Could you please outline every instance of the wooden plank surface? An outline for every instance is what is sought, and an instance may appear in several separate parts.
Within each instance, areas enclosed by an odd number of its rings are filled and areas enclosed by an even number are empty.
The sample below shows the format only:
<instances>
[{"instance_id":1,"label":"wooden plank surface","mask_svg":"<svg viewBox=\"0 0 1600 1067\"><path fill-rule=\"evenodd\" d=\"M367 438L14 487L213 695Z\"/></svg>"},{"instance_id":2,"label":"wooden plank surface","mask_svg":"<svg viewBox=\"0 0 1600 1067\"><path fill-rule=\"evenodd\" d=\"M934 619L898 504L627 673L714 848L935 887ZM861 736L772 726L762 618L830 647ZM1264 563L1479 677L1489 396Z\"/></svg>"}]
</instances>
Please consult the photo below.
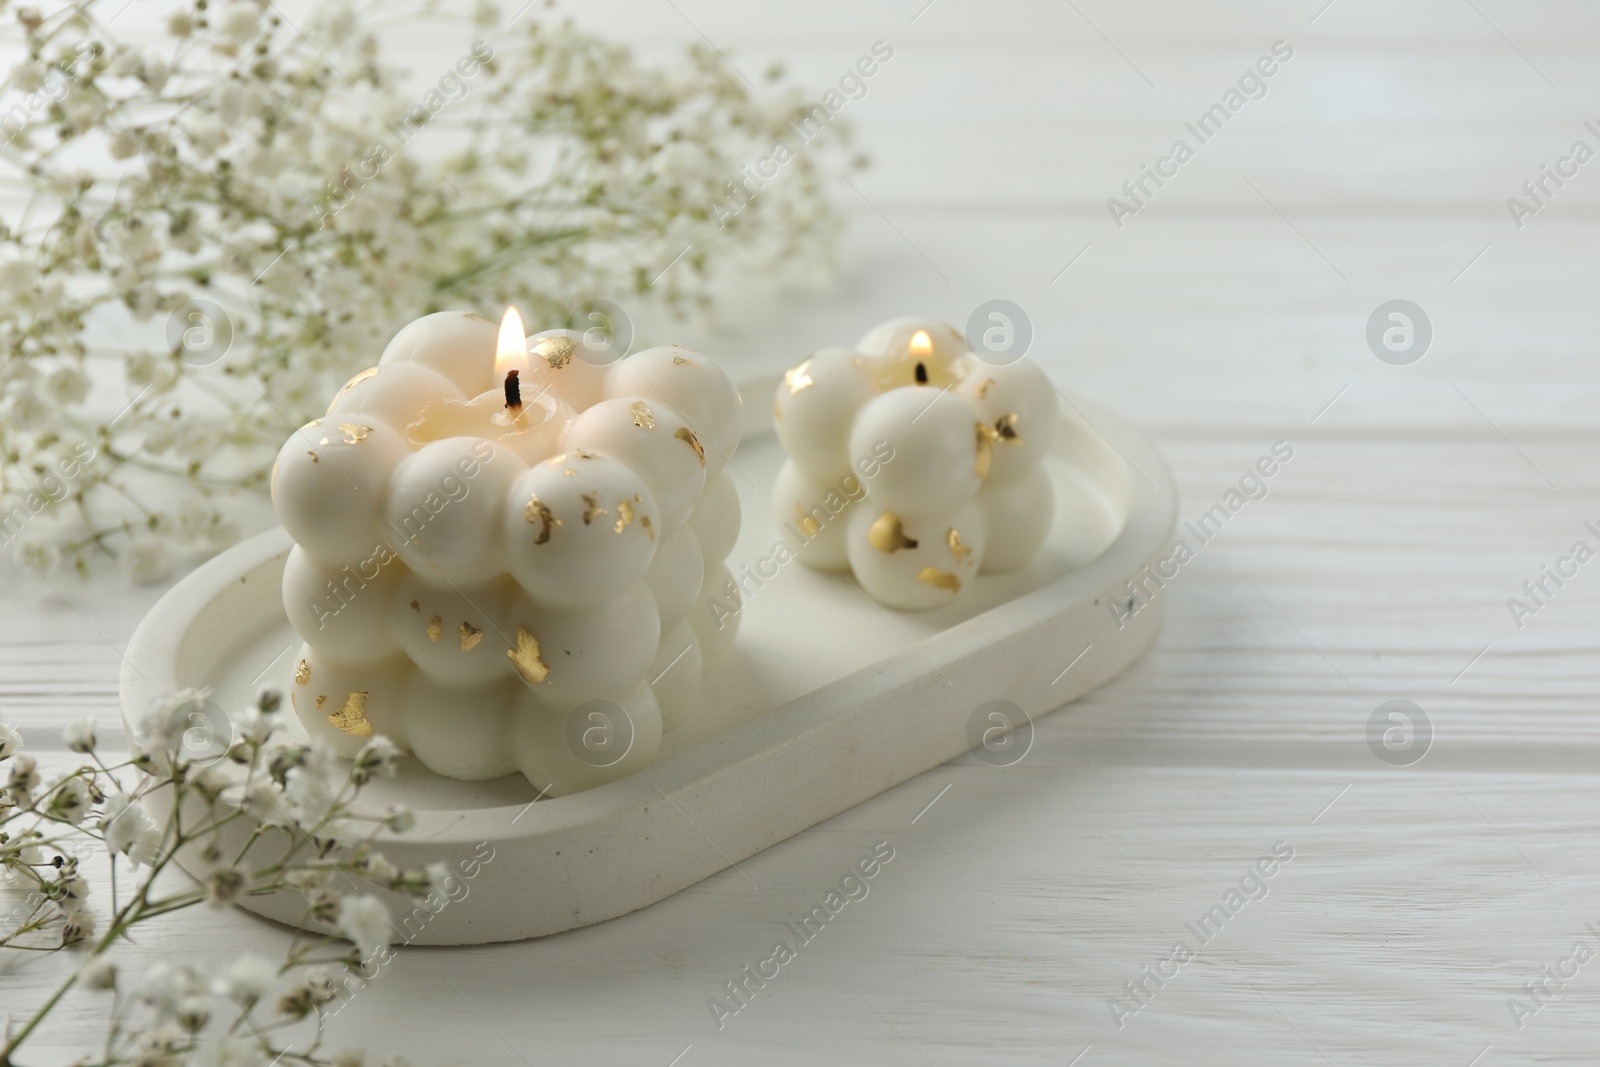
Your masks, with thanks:
<instances>
[{"instance_id":1,"label":"wooden plank surface","mask_svg":"<svg viewBox=\"0 0 1600 1067\"><path fill-rule=\"evenodd\" d=\"M1295 459L1168 586L1168 622L1155 650L1119 681L1040 724L1033 750L1012 769L959 759L757 857L729 871L640 914L538 943L470 950L410 950L336 1020L346 1040L443 1062L1012 1064L1593 1063L1600 987L1590 963L1518 1030L1506 1003L1600 922L1600 865L1589 846L1599 792L1600 562L1586 567L1519 629L1505 603L1600 521L1595 344L1600 162L1585 168L1519 231L1503 201L1600 119L1600 12L1577 2L1335 0L1335 4L1044 2L742 5L726 0L603 0L578 17L655 50L707 36L754 72L775 56L812 84L825 84L879 38L897 54L849 111L875 166L838 190L853 220L838 279L731 288L719 323L669 330L742 370L765 370L913 308L961 322L980 301L1000 296L1024 307L1051 373L1154 433L1180 479L1184 519L1203 514L1275 440L1292 443ZM91 714L113 731L119 650L158 591L61 582L60 593L6 577L0 619L0 711L43 749L66 717ZM1120 230L1102 203L1279 38L1297 50L1272 84ZM870 890L719 1030L707 1006L879 840L897 851ZM1281 840L1295 856L1120 1029L1108 1006ZM178 954L219 961L247 948L280 952L283 932L239 913L174 916L128 949L130 965ZM1365 344L1367 316L1394 297L1420 303L1436 327L1428 356L1408 368L1382 364ZM1368 749L1368 717L1394 697L1420 704L1434 728L1433 750L1415 767L1387 767ZM9 1010L39 996L55 962L0 963L0 1001ZM76 1048L83 1022L70 1012L49 1036L54 1048ZM419 78L447 46L407 38Z\"/></svg>"}]
</instances>

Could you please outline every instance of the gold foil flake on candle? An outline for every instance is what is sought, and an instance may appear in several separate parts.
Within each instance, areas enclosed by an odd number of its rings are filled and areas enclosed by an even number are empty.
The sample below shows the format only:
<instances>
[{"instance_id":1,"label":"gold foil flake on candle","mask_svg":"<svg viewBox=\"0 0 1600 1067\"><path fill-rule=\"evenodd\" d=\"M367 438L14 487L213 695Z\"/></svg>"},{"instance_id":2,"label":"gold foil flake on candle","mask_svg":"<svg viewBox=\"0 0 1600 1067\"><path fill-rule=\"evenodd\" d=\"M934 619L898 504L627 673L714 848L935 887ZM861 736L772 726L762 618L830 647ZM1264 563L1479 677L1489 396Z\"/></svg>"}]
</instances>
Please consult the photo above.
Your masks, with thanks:
<instances>
[{"instance_id":1,"label":"gold foil flake on candle","mask_svg":"<svg viewBox=\"0 0 1600 1067\"><path fill-rule=\"evenodd\" d=\"M461 651L466 652L470 651L483 641L483 630L464 620L460 625L459 634Z\"/></svg>"},{"instance_id":2,"label":"gold foil flake on candle","mask_svg":"<svg viewBox=\"0 0 1600 1067\"><path fill-rule=\"evenodd\" d=\"M343 435L341 439L343 444L354 445L361 443L373 432L373 428L365 425L350 423L339 423L338 428ZM333 442L329 437L323 437L318 443L324 447Z\"/></svg>"},{"instance_id":3,"label":"gold foil flake on candle","mask_svg":"<svg viewBox=\"0 0 1600 1067\"><path fill-rule=\"evenodd\" d=\"M550 508L536 494L531 496L524 509L524 519L530 524L539 524L540 530L533 542L537 545L547 543L550 539L552 528L562 525L562 521L554 516Z\"/></svg>"},{"instance_id":4,"label":"gold foil flake on candle","mask_svg":"<svg viewBox=\"0 0 1600 1067\"><path fill-rule=\"evenodd\" d=\"M562 472L564 476L570 477L574 477L578 474L574 468L568 467Z\"/></svg>"},{"instance_id":5,"label":"gold foil flake on candle","mask_svg":"<svg viewBox=\"0 0 1600 1067\"><path fill-rule=\"evenodd\" d=\"M316 452L308 449L307 454L311 458L314 463L320 462L320 458Z\"/></svg>"},{"instance_id":6,"label":"gold foil flake on candle","mask_svg":"<svg viewBox=\"0 0 1600 1067\"><path fill-rule=\"evenodd\" d=\"M942 571L932 566L925 566L918 572L917 577L918 582L949 591L956 592L960 590L961 584L957 576L948 572Z\"/></svg>"},{"instance_id":7,"label":"gold foil flake on candle","mask_svg":"<svg viewBox=\"0 0 1600 1067\"><path fill-rule=\"evenodd\" d=\"M434 615L427 624L426 631L429 641L435 643L442 639L442 618L438 615Z\"/></svg>"},{"instance_id":8,"label":"gold foil flake on candle","mask_svg":"<svg viewBox=\"0 0 1600 1067\"><path fill-rule=\"evenodd\" d=\"M902 520L890 512L886 511L869 526L867 536L869 544L878 551L891 554L899 549L915 549L918 545L918 541L905 536Z\"/></svg>"},{"instance_id":9,"label":"gold foil flake on candle","mask_svg":"<svg viewBox=\"0 0 1600 1067\"><path fill-rule=\"evenodd\" d=\"M586 451L582 449L575 449L573 455L579 459L586 460L600 458L598 454Z\"/></svg>"},{"instance_id":10,"label":"gold foil flake on candle","mask_svg":"<svg viewBox=\"0 0 1600 1067\"><path fill-rule=\"evenodd\" d=\"M520 625L517 630L515 649L507 649L505 653L524 682L535 685L543 682L549 674L549 668L540 657L539 640Z\"/></svg>"},{"instance_id":11,"label":"gold foil flake on candle","mask_svg":"<svg viewBox=\"0 0 1600 1067\"><path fill-rule=\"evenodd\" d=\"M672 361L673 366L698 366L689 360L681 356L674 354Z\"/></svg>"},{"instance_id":12,"label":"gold foil flake on candle","mask_svg":"<svg viewBox=\"0 0 1600 1067\"><path fill-rule=\"evenodd\" d=\"M986 478L991 468L993 447L996 431L985 423L980 422L975 424L975 447L976 451L973 472L981 479Z\"/></svg>"},{"instance_id":13,"label":"gold foil flake on candle","mask_svg":"<svg viewBox=\"0 0 1600 1067\"><path fill-rule=\"evenodd\" d=\"M315 706L319 709L324 705L326 698L326 694L318 694L315 699Z\"/></svg>"},{"instance_id":14,"label":"gold foil flake on candle","mask_svg":"<svg viewBox=\"0 0 1600 1067\"><path fill-rule=\"evenodd\" d=\"M327 718L328 723L348 735L355 737L371 737L374 733L372 725L366 716L366 708L369 695L367 691L350 691L344 703Z\"/></svg>"},{"instance_id":15,"label":"gold foil flake on candle","mask_svg":"<svg viewBox=\"0 0 1600 1067\"><path fill-rule=\"evenodd\" d=\"M994 434L997 439L1008 444L1019 445L1023 443L1017 428L1020 417L1018 413L1009 413L999 417L995 422Z\"/></svg>"},{"instance_id":16,"label":"gold foil flake on candle","mask_svg":"<svg viewBox=\"0 0 1600 1067\"><path fill-rule=\"evenodd\" d=\"M821 524L805 510L801 504L797 502L794 507L796 522L808 540L816 537L822 528Z\"/></svg>"},{"instance_id":17,"label":"gold foil flake on candle","mask_svg":"<svg viewBox=\"0 0 1600 1067\"><path fill-rule=\"evenodd\" d=\"M654 534L651 519L647 516L641 516L640 521L641 527L647 532L652 542L654 539Z\"/></svg>"},{"instance_id":18,"label":"gold foil flake on candle","mask_svg":"<svg viewBox=\"0 0 1600 1067\"><path fill-rule=\"evenodd\" d=\"M497 321L477 313L465 313L466 318L498 325Z\"/></svg>"},{"instance_id":19,"label":"gold foil flake on candle","mask_svg":"<svg viewBox=\"0 0 1600 1067\"><path fill-rule=\"evenodd\" d=\"M582 518L584 525L590 525L594 518L608 513L607 509L600 506L598 500L598 493L581 493L581 498L586 506Z\"/></svg>"},{"instance_id":20,"label":"gold foil flake on candle","mask_svg":"<svg viewBox=\"0 0 1600 1067\"><path fill-rule=\"evenodd\" d=\"M338 396L348 392L357 385L375 376L379 373L380 368L376 367L372 367L359 372L350 378L344 386L340 389Z\"/></svg>"},{"instance_id":21,"label":"gold foil flake on candle","mask_svg":"<svg viewBox=\"0 0 1600 1067\"><path fill-rule=\"evenodd\" d=\"M625 498L618 502L617 507L618 517L614 525L614 532L620 535L633 520L636 513L632 502Z\"/></svg>"},{"instance_id":22,"label":"gold foil flake on candle","mask_svg":"<svg viewBox=\"0 0 1600 1067\"><path fill-rule=\"evenodd\" d=\"M656 424L654 416L652 412L644 401L634 401L630 408L633 418L634 425L639 428L646 429L654 428Z\"/></svg>"},{"instance_id":23,"label":"gold foil flake on candle","mask_svg":"<svg viewBox=\"0 0 1600 1067\"><path fill-rule=\"evenodd\" d=\"M706 463L704 448L692 430L685 426L680 428L673 433L674 438L684 441L694 450L702 466Z\"/></svg>"},{"instance_id":24,"label":"gold foil flake on candle","mask_svg":"<svg viewBox=\"0 0 1600 1067\"><path fill-rule=\"evenodd\" d=\"M532 350L544 359L551 369L560 369L570 364L577 348L573 341L566 337L548 337L540 340Z\"/></svg>"},{"instance_id":25,"label":"gold foil flake on candle","mask_svg":"<svg viewBox=\"0 0 1600 1067\"><path fill-rule=\"evenodd\" d=\"M946 540L954 560L958 563L965 562L972 554L972 549L961 541L957 528L952 527L948 529Z\"/></svg>"},{"instance_id":26,"label":"gold foil flake on candle","mask_svg":"<svg viewBox=\"0 0 1600 1067\"><path fill-rule=\"evenodd\" d=\"M778 397L774 394L773 405L773 416L775 420L781 420L783 417Z\"/></svg>"},{"instance_id":27,"label":"gold foil flake on candle","mask_svg":"<svg viewBox=\"0 0 1600 1067\"><path fill-rule=\"evenodd\" d=\"M791 396L798 392L815 384L808 371L813 359L808 358L784 373L784 384Z\"/></svg>"},{"instance_id":28,"label":"gold foil flake on candle","mask_svg":"<svg viewBox=\"0 0 1600 1067\"><path fill-rule=\"evenodd\" d=\"M410 601L409 607L415 612L420 612L420 606L417 600L414 599Z\"/></svg>"},{"instance_id":29,"label":"gold foil flake on candle","mask_svg":"<svg viewBox=\"0 0 1600 1067\"><path fill-rule=\"evenodd\" d=\"M997 382L992 378L985 378L976 389L975 394L978 399L986 399L990 388Z\"/></svg>"},{"instance_id":30,"label":"gold foil flake on candle","mask_svg":"<svg viewBox=\"0 0 1600 1067\"><path fill-rule=\"evenodd\" d=\"M311 675L310 666L306 660L303 658L298 661L294 675L295 684L304 685L308 683Z\"/></svg>"}]
</instances>

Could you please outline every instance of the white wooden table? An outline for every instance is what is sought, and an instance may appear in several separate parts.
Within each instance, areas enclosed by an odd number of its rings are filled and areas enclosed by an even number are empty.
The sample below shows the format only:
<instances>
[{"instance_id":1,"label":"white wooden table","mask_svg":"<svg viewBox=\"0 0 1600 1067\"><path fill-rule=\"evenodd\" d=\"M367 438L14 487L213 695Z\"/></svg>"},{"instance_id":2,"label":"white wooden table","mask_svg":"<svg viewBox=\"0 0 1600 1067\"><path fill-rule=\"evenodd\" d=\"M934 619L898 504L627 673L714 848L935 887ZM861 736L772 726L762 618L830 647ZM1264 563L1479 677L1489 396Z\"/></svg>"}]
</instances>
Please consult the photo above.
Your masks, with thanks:
<instances>
[{"instance_id":1,"label":"white wooden table","mask_svg":"<svg viewBox=\"0 0 1600 1067\"><path fill-rule=\"evenodd\" d=\"M1295 456L1167 588L1168 622L1156 648L1122 679L1040 724L1030 756L1009 769L958 759L740 865L637 915L535 943L466 950L410 950L336 1020L340 1041L434 1062L652 1064L1420 1064L1594 1063L1600 1043L1600 961L1582 967L1518 1025L1507 1002L1581 940L1600 950L1600 862L1592 833L1600 805L1600 562L1586 566L1518 629L1505 603L1600 521L1596 351L1600 161L1583 168L1519 231L1504 202L1600 121L1600 11L1577 0L1474 0L1253 2L962 0L744 5L728 0L594 0L579 16L653 51L709 37L752 73L776 56L820 92L879 39L895 53L848 111L876 165L838 190L854 219L840 277L827 285L736 293L720 326L688 337L735 368L770 368L913 308L961 322L981 300L1003 296L1026 309L1051 372L1154 433L1181 479L1184 518L1197 518L1277 440ZM113 734L119 649L159 591L63 584L68 600L7 581L0 621L0 710L44 749L62 720L88 713ZM880 840L896 854L870 888L720 1030L707 1007ZM1295 52L1251 101L1119 230L1104 205L1280 39ZM282 950L284 931L238 913L176 916L126 951L130 961ZM1381 363L1364 339L1372 310L1396 297L1417 302L1434 324L1432 349L1409 367ZM1433 748L1414 766L1388 766L1368 747L1368 719L1380 703L1413 700L1431 721ZM1294 855L1205 945L1188 930L1281 841ZM1108 1003L1157 964L1169 976L1119 1029ZM54 963L0 973L0 1006L33 1000ZM70 1011L48 1036L64 1055L85 1033ZM450 46L411 41L419 71ZM1180 938L1197 952L1173 974L1167 961Z\"/></svg>"}]
</instances>

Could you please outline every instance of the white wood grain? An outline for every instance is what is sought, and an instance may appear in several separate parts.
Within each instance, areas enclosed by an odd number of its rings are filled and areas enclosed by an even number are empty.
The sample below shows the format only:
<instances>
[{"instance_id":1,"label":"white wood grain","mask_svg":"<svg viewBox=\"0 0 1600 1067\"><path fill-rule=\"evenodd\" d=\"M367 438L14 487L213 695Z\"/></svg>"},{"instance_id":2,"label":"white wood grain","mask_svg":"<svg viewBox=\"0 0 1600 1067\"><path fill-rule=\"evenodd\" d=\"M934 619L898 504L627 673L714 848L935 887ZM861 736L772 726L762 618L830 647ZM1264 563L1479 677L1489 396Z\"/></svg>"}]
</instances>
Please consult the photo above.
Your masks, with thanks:
<instances>
[{"instance_id":1,"label":"white wood grain","mask_svg":"<svg viewBox=\"0 0 1600 1067\"><path fill-rule=\"evenodd\" d=\"M750 860L709 880L641 914L536 943L478 950L411 950L336 1021L347 1042L449 1063L766 1063L1239 1064L1593 1063L1600 975L1590 963L1518 1031L1505 1004L1600 919L1592 838L1600 747L1600 564L1589 565L1519 631L1504 602L1600 519L1595 357L1599 169L1586 168L1519 232L1503 202L1600 115L1600 15L1577 0L1303 4L1038 2L753 5L724 0L596 0L576 17L659 52L706 35L754 75L774 56L813 84L825 84L879 37L897 54L849 112L876 165L839 191L854 220L839 279L767 290L737 283L715 328L675 331L743 371L773 367L912 307L962 322L978 300L1005 296L1027 309L1051 372L1155 433L1182 484L1184 518L1203 513L1275 439L1292 442L1296 457L1168 587L1168 624L1154 651L1114 684L1041 723L1029 758L1004 771L959 759ZM64 718L90 713L112 730L118 650L157 591L63 582L60 594L6 580L0 626L0 710L43 748ZM1121 231L1102 203L1275 38L1297 47L1265 100L1252 104ZM885 872L771 985L718 1031L705 1005L879 839L897 849ZM1106 1005L1280 839L1296 858L1122 1030ZM212 961L284 945L282 931L234 912L174 916L126 950L130 966L183 953ZM1410 368L1379 364L1362 339L1371 309L1395 296L1418 301L1435 321L1434 349ZM1433 750L1414 768L1387 768L1366 747L1367 716L1394 696L1420 703L1437 732ZM12 1011L41 997L56 961L0 962L0 1004ZM52 1050L81 1049L87 1023L69 1011L48 1036ZM419 78L451 48L418 35L407 42Z\"/></svg>"}]
</instances>

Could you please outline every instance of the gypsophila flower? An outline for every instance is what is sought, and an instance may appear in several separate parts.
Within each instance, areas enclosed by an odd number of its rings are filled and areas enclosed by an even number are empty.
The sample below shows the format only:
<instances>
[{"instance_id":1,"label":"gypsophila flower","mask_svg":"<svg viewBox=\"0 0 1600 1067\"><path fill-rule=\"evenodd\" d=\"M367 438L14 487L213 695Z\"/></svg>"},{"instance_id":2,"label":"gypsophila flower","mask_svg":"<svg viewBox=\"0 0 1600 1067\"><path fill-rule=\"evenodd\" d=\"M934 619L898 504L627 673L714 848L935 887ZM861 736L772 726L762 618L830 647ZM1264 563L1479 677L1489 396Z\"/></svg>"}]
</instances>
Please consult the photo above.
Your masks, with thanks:
<instances>
[{"instance_id":1,"label":"gypsophila flower","mask_svg":"<svg viewBox=\"0 0 1600 1067\"><path fill-rule=\"evenodd\" d=\"M291 816L286 807L281 791L271 783L255 780L243 788L231 787L224 792L224 797L237 805L260 824L266 826L287 826L291 821Z\"/></svg>"},{"instance_id":2,"label":"gypsophila flower","mask_svg":"<svg viewBox=\"0 0 1600 1067\"><path fill-rule=\"evenodd\" d=\"M62 927L62 945L75 945L91 937L95 931L96 923L94 915L86 910L72 910L67 912Z\"/></svg>"},{"instance_id":3,"label":"gypsophila flower","mask_svg":"<svg viewBox=\"0 0 1600 1067\"><path fill-rule=\"evenodd\" d=\"M698 44L682 55L649 62L538 7L515 19L484 2L458 15L484 37L439 64L466 92L417 96L438 74L400 70L367 17L442 16L437 6L323 4L295 25L258 0L189 2L161 15L168 43L133 47L109 35L125 0L0 10L25 36L9 85L46 103L14 106L6 121L12 179L36 199L26 227L0 231L0 514L16 514L50 449L65 440L95 441L99 456L63 478L65 504L14 557L31 571L87 573L97 556L114 555L131 582L160 582L179 564L213 553L236 536L250 495L267 491L271 461L289 429L322 413L328 395L355 371L372 364L393 332L420 313L458 307L496 310L512 302L543 326L576 326L581 304L600 297L693 316L707 312L721 275L792 270L805 277L829 261L841 224L827 191L847 138L844 116L801 143L790 124L815 113L818 97L748 85L715 50ZM397 132L417 115L459 136L423 151ZM753 196L739 183L783 142L783 169ZM118 400L86 415L91 376L95 394Z\"/></svg>"},{"instance_id":4,"label":"gypsophila flower","mask_svg":"<svg viewBox=\"0 0 1600 1067\"><path fill-rule=\"evenodd\" d=\"M208 766L188 775L188 782L201 796L209 800L219 799L233 784L227 775L223 774L216 766Z\"/></svg>"},{"instance_id":5,"label":"gypsophila flower","mask_svg":"<svg viewBox=\"0 0 1600 1067\"><path fill-rule=\"evenodd\" d=\"M30 799L41 783L35 759L25 754L18 754L12 757L7 787L14 797L24 800Z\"/></svg>"},{"instance_id":6,"label":"gypsophila flower","mask_svg":"<svg viewBox=\"0 0 1600 1067\"><path fill-rule=\"evenodd\" d=\"M387 737L378 735L366 742L353 760L349 774L350 780L358 786L374 778L388 778L393 776L398 765L400 751L397 745Z\"/></svg>"},{"instance_id":7,"label":"gypsophila flower","mask_svg":"<svg viewBox=\"0 0 1600 1067\"><path fill-rule=\"evenodd\" d=\"M87 901L90 891L88 882L76 873L75 868L71 874L63 874L56 883L59 898L65 906L74 909L83 907Z\"/></svg>"},{"instance_id":8,"label":"gypsophila flower","mask_svg":"<svg viewBox=\"0 0 1600 1067\"><path fill-rule=\"evenodd\" d=\"M134 725L131 738L133 746L143 759L158 769L169 770L175 765L186 764L196 759L210 757L227 738L219 736L219 729L231 728L231 723L219 723L208 699L208 690L186 689L153 698Z\"/></svg>"},{"instance_id":9,"label":"gypsophila flower","mask_svg":"<svg viewBox=\"0 0 1600 1067\"><path fill-rule=\"evenodd\" d=\"M385 827L393 833L406 833L415 826L416 819L414 814L410 809L398 806L392 806L387 811L384 820Z\"/></svg>"},{"instance_id":10,"label":"gypsophila flower","mask_svg":"<svg viewBox=\"0 0 1600 1067\"><path fill-rule=\"evenodd\" d=\"M307 764L312 752L310 747L304 744L292 743L273 746L267 753L267 768L273 780L282 784L286 783L290 772Z\"/></svg>"},{"instance_id":11,"label":"gypsophila flower","mask_svg":"<svg viewBox=\"0 0 1600 1067\"><path fill-rule=\"evenodd\" d=\"M248 953L233 961L218 978L215 991L242 1006L248 1006L258 1001L268 993L277 981L276 968L266 960L258 955Z\"/></svg>"},{"instance_id":12,"label":"gypsophila flower","mask_svg":"<svg viewBox=\"0 0 1600 1067\"><path fill-rule=\"evenodd\" d=\"M223 35L237 44L242 44L255 36L260 28L260 9L244 3L228 4L218 21L218 28Z\"/></svg>"},{"instance_id":13,"label":"gypsophila flower","mask_svg":"<svg viewBox=\"0 0 1600 1067\"><path fill-rule=\"evenodd\" d=\"M21 749L23 742L22 737L18 731L8 723L0 721L0 761L9 758Z\"/></svg>"},{"instance_id":14,"label":"gypsophila flower","mask_svg":"<svg viewBox=\"0 0 1600 1067\"><path fill-rule=\"evenodd\" d=\"M211 1003L208 995L192 993L180 1000L175 1013L175 1018L181 1028L192 1034L201 1031L210 1019Z\"/></svg>"},{"instance_id":15,"label":"gypsophila flower","mask_svg":"<svg viewBox=\"0 0 1600 1067\"><path fill-rule=\"evenodd\" d=\"M354 897L345 897L341 903L337 927L339 932L355 944L364 957L368 957L391 942L392 936L389 910L376 896L365 895Z\"/></svg>"},{"instance_id":16,"label":"gypsophila flower","mask_svg":"<svg viewBox=\"0 0 1600 1067\"><path fill-rule=\"evenodd\" d=\"M425 866L430 894L445 894L454 883L454 876L446 864L438 860Z\"/></svg>"},{"instance_id":17,"label":"gypsophila flower","mask_svg":"<svg viewBox=\"0 0 1600 1067\"><path fill-rule=\"evenodd\" d=\"M205 992L205 985L193 967L187 964L160 962L147 969L133 990L136 998L154 1009L161 1017L170 1019L176 1016L184 1002Z\"/></svg>"},{"instance_id":18,"label":"gypsophila flower","mask_svg":"<svg viewBox=\"0 0 1600 1067\"><path fill-rule=\"evenodd\" d=\"M413 868L403 871L394 884L395 888L414 897L426 897L430 895L443 892L449 885L453 876L444 864L436 862L423 867Z\"/></svg>"},{"instance_id":19,"label":"gypsophila flower","mask_svg":"<svg viewBox=\"0 0 1600 1067\"><path fill-rule=\"evenodd\" d=\"M327 820L332 812L337 799L337 794L329 777L320 767L312 766L295 767L288 773L282 797L293 818L309 827L317 827Z\"/></svg>"},{"instance_id":20,"label":"gypsophila flower","mask_svg":"<svg viewBox=\"0 0 1600 1067\"><path fill-rule=\"evenodd\" d=\"M146 533L135 535L130 539L121 558L123 569L129 580L136 585L149 585L165 580L171 573L174 563L168 540L158 535Z\"/></svg>"},{"instance_id":21,"label":"gypsophila flower","mask_svg":"<svg viewBox=\"0 0 1600 1067\"><path fill-rule=\"evenodd\" d=\"M234 902L245 887L247 880L245 872L237 868L227 867L212 872L206 879L206 884L208 901L216 906L224 906Z\"/></svg>"},{"instance_id":22,"label":"gypsophila flower","mask_svg":"<svg viewBox=\"0 0 1600 1067\"><path fill-rule=\"evenodd\" d=\"M68 723L63 729L63 740L69 750L78 753L90 753L95 749L96 737L94 723L91 719L83 718Z\"/></svg>"},{"instance_id":23,"label":"gypsophila flower","mask_svg":"<svg viewBox=\"0 0 1600 1067\"><path fill-rule=\"evenodd\" d=\"M137 1047L139 1055L136 1061L141 1067L167 1067L178 1062L174 1057L187 1041L187 1036L177 1027L169 1023L163 1023L152 1028L141 1035Z\"/></svg>"},{"instance_id":24,"label":"gypsophila flower","mask_svg":"<svg viewBox=\"0 0 1600 1067\"><path fill-rule=\"evenodd\" d=\"M51 420L51 404L28 383L16 382L11 386L4 404L0 406L0 412L10 426L25 431L42 430Z\"/></svg>"},{"instance_id":25,"label":"gypsophila flower","mask_svg":"<svg viewBox=\"0 0 1600 1067\"><path fill-rule=\"evenodd\" d=\"M400 871L383 856L375 854L364 858L362 865L368 878L377 883L387 885L393 885L400 877Z\"/></svg>"},{"instance_id":26,"label":"gypsophila flower","mask_svg":"<svg viewBox=\"0 0 1600 1067\"><path fill-rule=\"evenodd\" d=\"M136 865L150 865L156 860L162 837L160 829L139 804L122 794L116 794L108 798L101 826L106 846L111 852L127 856Z\"/></svg>"},{"instance_id":27,"label":"gypsophila flower","mask_svg":"<svg viewBox=\"0 0 1600 1067\"><path fill-rule=\"evenodd\" d=\"M308 890L304 892L307 901L309 913L320 922L325 924L338 922L343 897L341 893L324 884L319 887Z\"/></svg>"},{"instance_id":28,"label":"gypsophila flower","mask_svg":"<svg viewBox=\"0 0 1600 1067\"><path fill-rule=\"evenodd\" d=\"M40 537L19 537L13 550L13 562L23 570L36 575L48 575L60 568L61 556L59 548L53 543Z\"/></svg>"},{"instance_id":29,"label":"gypsophila flower","mask_svg":"<svg viewBox=\"0 0 1600 1067\"><path fill-rule=\"evenodd\" d=\"M89 814L93 801L89 784L81 777L74 776L64 779L49 791L45 808L50 816L76 825Z\"/></svg>"},{"instance_id":30,"label":"gypsophila flower","mask_svg":"<svg viewBox=\"0 0 1600 1067\"><path fill-rule=\"evenodd\" d=\"M58 405L65 406L81 404L87 397L89 389L89 380L82 368L76 365L69 364L56 367L46 380L47 395Z\"/></svg>"},{"instance_id":31,"label":"gypsophila flower","mask_svg":"<svg viewBox=\"0 0 1600 1067\"><path fill-rule=\"evenodd\" d=\"M289 886L304 895L308 895L317 890L325 888L333 879L333 872L327 868L315 867L301 867L289 872L285 879Z\"/></svg>"},{"instance_id":32,"label":"gypsophila flower","mask_svg":"<svg viewBox=\"0 0 1600 1067\"><path fill-rule=\"evenodd\" d=\"M96 991L115 990L117 983L117 969L113 961L105 956L99 956L86 963L81 972L81 981L88 989Z\"/></svg>"},{"instance_id":33,"label":"gypsophila flower","mask_svg":"<svg viewBox=\"0 0 1600 1067\"><path fill-rule=\"evenodd\" d=\"M233 729L236 740L246 746L258 746L266 742L280 726L273 715L263 712L257 707L252 706L244 709L233 717ZM249 753L235 745L235 762L248 758Z\"/></svg>"},{"instance_id":34,"label":"gypsophila flower","mask_svg":"<svg viewBox=\"0 0 1600 1067\"><path fill-rule=\"evenodd\" d=\"M327 971L318 968L307 975L298 986L292 989L279 1000L279 1011L294 1018L303 1017L318 1008L334 1000L337 995L337 984Z\"/></svg>"}]
</instances>

